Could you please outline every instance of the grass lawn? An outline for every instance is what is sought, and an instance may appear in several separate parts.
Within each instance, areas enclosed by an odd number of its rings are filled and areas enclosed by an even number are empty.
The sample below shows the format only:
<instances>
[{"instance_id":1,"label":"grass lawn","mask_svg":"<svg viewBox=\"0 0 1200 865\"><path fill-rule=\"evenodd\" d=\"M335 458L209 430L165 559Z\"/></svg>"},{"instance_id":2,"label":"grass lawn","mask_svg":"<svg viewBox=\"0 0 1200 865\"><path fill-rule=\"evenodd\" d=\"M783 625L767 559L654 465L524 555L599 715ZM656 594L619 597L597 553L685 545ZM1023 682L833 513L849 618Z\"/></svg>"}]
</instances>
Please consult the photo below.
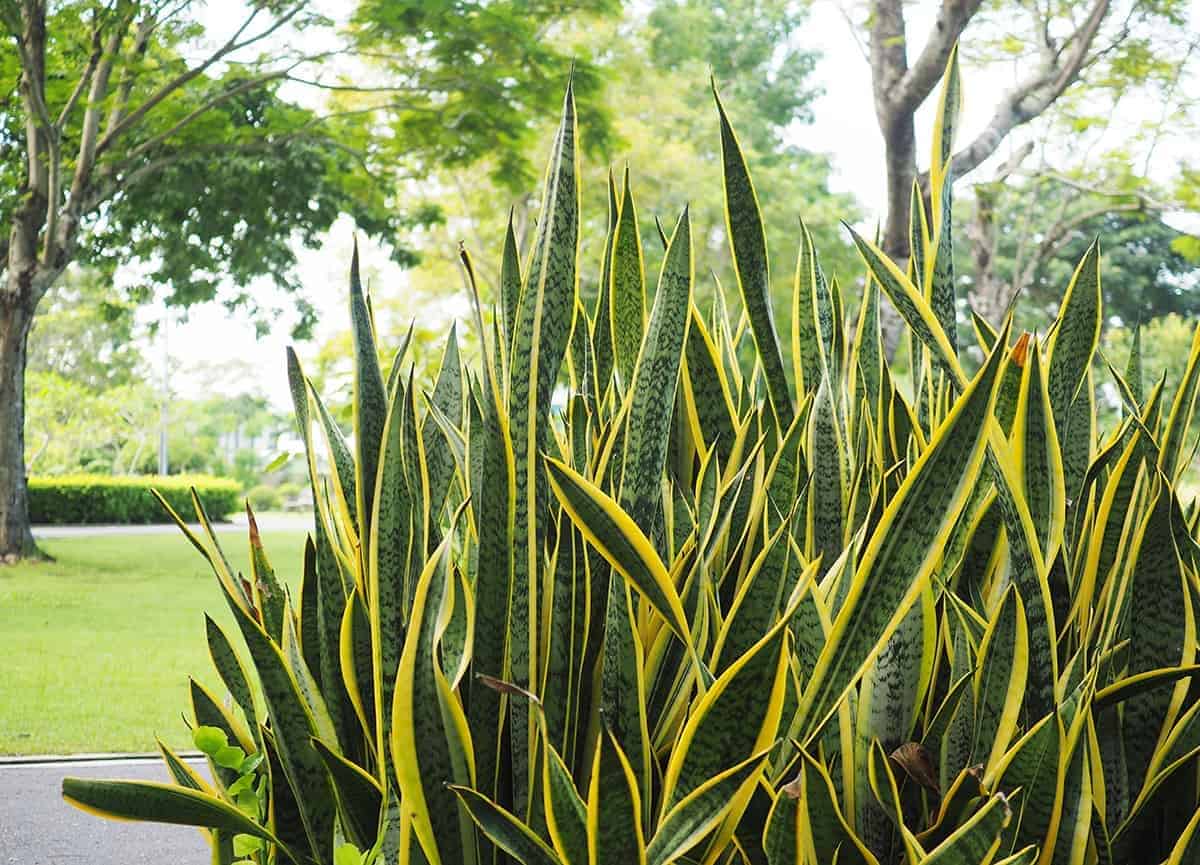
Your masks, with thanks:
<instances>
[{"instance_id":1,"label":"grass lawn","mask_svg":"<svg viewBox=\"0 0 1200 865\"><path fill-rule=\"evenodd\" d=\"M208 657L202 613L210 612L241 650L241 641L217 583L204 560L179 533L155 535L103 536L48 540L41 544L57 561L0 567L0 754L35 754L154 750L156 735L171 746L190 747L190 739L180 715L189 712L188 675L194 676L221 696L225 693ZM299 584L304 534L300 531L263 532L264 544L279 577L295 591ZM221 533L221 543L233 566L249 573L247 543L242 532Z\"/></svg>"}]
</instances>

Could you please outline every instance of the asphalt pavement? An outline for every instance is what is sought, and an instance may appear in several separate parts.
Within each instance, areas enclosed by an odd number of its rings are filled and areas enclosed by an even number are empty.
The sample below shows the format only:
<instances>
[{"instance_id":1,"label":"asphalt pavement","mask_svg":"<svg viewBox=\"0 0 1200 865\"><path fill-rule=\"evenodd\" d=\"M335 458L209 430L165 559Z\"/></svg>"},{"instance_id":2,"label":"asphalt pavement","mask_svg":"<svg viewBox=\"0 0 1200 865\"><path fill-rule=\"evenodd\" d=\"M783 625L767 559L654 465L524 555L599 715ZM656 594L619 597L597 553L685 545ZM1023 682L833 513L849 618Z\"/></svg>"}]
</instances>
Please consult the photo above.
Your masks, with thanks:
<instances>
[{"instance_id":1,"label":"asphalt pavement","mask_svg":"<svg viewBox=\"0 0 1200 865\"><path fill-rule=\"evenodd\" d=\"M173 523L165 524L122 525L96 524L62 525L34 525L33 530L35 538L43 539L83 537L89 536L179 534L181 530ZM312 514L300 513L266 514L255 517L260 531L311 530L313 522ZM213 527L216 532L246 532L246 519L244 515L238 514L231 521L214 523ZM202 532L200 525L191 525L192 529L198 533Z\"/></svg>"},{"instance_id":2,"label":"asphalt pavement","mask_svg":"<svg viewBox=\"0 0 1200 865\"><path fill-rule=\"evenodd\" d=\"M60 797L63 777L120 778L169 781L165 767L159 759L122 759L31 763L0 763L0 865L156 865L206 865L210 860L209 847L200 830L189 827L106 820L71 807ZM202 760L192 764L202 770Z\"/></svg>"}]
</instances>

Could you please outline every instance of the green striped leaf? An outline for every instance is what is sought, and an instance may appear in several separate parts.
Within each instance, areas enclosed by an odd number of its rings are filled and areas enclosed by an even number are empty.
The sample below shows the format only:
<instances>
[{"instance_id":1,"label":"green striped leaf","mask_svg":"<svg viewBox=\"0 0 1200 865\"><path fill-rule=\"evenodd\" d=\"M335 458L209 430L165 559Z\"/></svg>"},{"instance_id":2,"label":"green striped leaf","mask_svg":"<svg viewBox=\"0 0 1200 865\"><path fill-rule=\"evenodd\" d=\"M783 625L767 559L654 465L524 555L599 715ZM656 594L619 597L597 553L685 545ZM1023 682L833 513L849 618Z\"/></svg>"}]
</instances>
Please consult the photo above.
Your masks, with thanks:
<instances>
[{"instance_id":1,"label":"green striped leaf","mask_svg":"<svg viewBox=\"0 0 1200 865\"><path fill-rule=\"evenodd\" d=\"M358 522L363 534L367 534L371 517L380 450L387 410L387 395L379 364L373 324L368 303L360 280L358 248L355 242L350 271L350 314L355 355L353 386L353 423L356 452L355 460Z\"/></svg>"},{"instance_id":2,"label":"green striped leaf","mask_svg":"<svg viewBox=\"0 0 1200 865\"><path fill-rule=\"evenodd\" d=\"M1130 640L1128 674L1134 675L1172 665L1187 666L1195 662L1197 652L1196 627L1187 575L1175 544L1170 498L1172 494L1160 475L1158 488L1131 542L1134 553L1128 597L1130 627L1128 633ZM1148 775L1158 738L1178 718L1189 684L1184 679L1170 689L1154 689L1133 696L1124 703L1124 735L1131 782L1136 791Z\"/></svg>"},{"instance_id":3,"label":"green striped leaf","mask_svg":"<svg viewBox=\"0 0 1200 865\"><path fill-rule=\"evenodd\" d=\"M678 220L664 259L650 319L631 378L630 406L627 415L620 497L621 507L647 535L654 531L661 500L661 479L666 460L668 440L683 348L688 328L693 278L691 228L686 207Z\"/></svg>"},{"instance_id":4,"label":"green striped leaf","mask_svg":"<svg viewBox=\"0 0 1200 865\"><path fill-rule=\"evenodd\" d=\"M510 208L502 255L499 280L499 304L502 311L503 332L506 347L510 346L515 333L517 311L520 300L522 281L519 256L514 227L514 212Z\"/></svg>"},{"instance_id":5,"label":"green striped leaf","mask_svg":"<svg viewBox=\"0 0 1200 865\"><path fill-rule=\"evenodd\" d=\"M509 678L522 685L537 682L539 598L538 586L545 517L537 502L544 491L540 456L547 443L548 416L553 390L572 329L577 297L577 263L579 244L578 136L573 85L568 82L562 116L551 153L535 237L519 305L507 389L511 438L514 455L514 532L511 539L513 563L508 622ZM528 810L534 769L530 758L534 729L526 703L516 700L509 705L513 798L518 815Z\"/></svg>"},{"instance_id":6,"label":"green striped leaf","mask_svg":"<svg viewBox=\"0 0 1200 865\"><path fill-rule=\"evenodd\" d=\"M761 213L744 155L718 94L714 79L713 92L720 119L726 225L740 291L750 322L750 328L765 375L772 407L781 428L789 427L793 417L793 407L772 310L767 248Z\"/></svg>"},{"instance_id":7,"label":"green striped leaf","mask_svg":"<svg viewBox=\"0 0 1200 865\"><path fill-rule=\"evenodd\" d=\"M455 794L468 812L471 818L494 844L523 865L559 865L559 861L545 843L515 816L476 791L460 785L450 785L449 790Z\"/></svg>"},{"instance_id":8,"label":"green striped leaf","mask_svg":"<svg viewBox=\"0 0 1200 865\"><path fill-rule=\"evenodd\" d=\"M260 626L226 590L226 599L242 634L258 674L280 761L290 787L296 792L299 813L313 856L318 859L327 855L332 845L335 802L323 765L311 742L313 736L321 735L298 684L280 648L272 642Z\"/></svg>"},{"instance_id":9,"label":"green striped leaf","mask_svg":"<svg viewBox=\"0 0 1200 865\"><path fill-rule=\"evenodd\" d=\"M241 709L252 734L256 736L258 727L257 714L249 674L225 633L215 621L206 613L205 618L206 635L210 653L214 666L233 699Z\"/></svg>"},{"instance_id":10,"label":"green striped leaf","mask_svg":"<svg viewBox=\"0 0 1200 865\"><path fill-rule=\"evenodd\" d=\"M1029 661L1029 642L1024 606L1015 587L1011 585L1003 596L984 634L979 651L979 660L974 681L975 729L972 763L984 763L986 773L1001 760L1016 732L1024 699Z\"/></svg>"},{"instance_id":11,"label":"green striped leaf","mask_svg":"<svg viewBox=\"0 0 1200 865\"><path fill-rule=\"evenodd\" d=\"M579 794L569 771L556 750L544 740L542 785L547 829L555 850L564 865L588 865L587 813L585 804Z\"/></svg>"},{"instance_id":12,"label":"green striped leaf","mask_svg":"<svg viewBox=\"0 0 1200 865\"><path fill-rule=\"evenodd\" d=\"M418 583L395 684L391 749L395 776L418 843L430 863L473 863L473 849L465 842L473 836L467 814L459 809L449 784L474 785L473 768L469 756L472 751L465 715L441 668L437 653L444 607L453 603L453 584L449 578L449 554L452 532L430 557Z\"/></svg>"},{"instance_id":13,"label":"green striped leaf","mask_svg":"<svg viewBox=\"0 0 1200 865\"><path fill-rule=\"evenodd\" d=\"M1096 348L1101 328L1102 308L1098 243L1093 243L1079 263L1068 286L1059 310L1056 326L1049 339L1047 352L1049 357L1047 389L1060 440L1064 438L1070 408L1080 389Z\"/></svg>"},{"instance_id":14,"label":"green striped leaf","mask_svg":"<svg viewBox=\"0 0 1200 865\"><path fill-rule=\"evenodd\" d=\"M319 739L313 739L313 746L327 769L339 806L339 817L356 845L365 849L374 844L379 825L383 803L383 792L377 781L355 764L345 759L328 744Z\"/></svg>"},{"instance_id":15,"label":"green striped leaf","mask_svg":"<svg viewBox=\"0 0 1200 865\"><path fill-rule=\"evenodd\" d=\"M711 778L680 801L664 816L647 849L647 865L669 865L697 844L723 820L732 806L737 793L749 778L759 770L766 756L764 752L749 757L741 763Z\"/></svg>"},{"instance_id":16,"label":"green striped leaf","mask_svg":"<svg viewBox=\"0 0 1200 865\"><path fill-rule=\"evenodd\" d=\"M876 527L851 578L845 599L804 694L798 713L804 718L805 741L816 734L866 666L879 654L936 569L943 548L980 472L1004 344L1002 340L954 407L889 504Z\"/></svg>"},{"instance_id":17,"label":"green striped leaf","mask_svg":"<svg viewBox=\"0 0 1200 865\"><path fill-rule=\"evenodd\" d=\"M587 819L589 862L593 865L618 862L634 865L646 865L646 854L641 813L642 805L634 771L615 738L608 731L604 731L596 748L587 803Z\"/></svg>"},{"instance_id":18,"label":"green striped leaf","mask_svg":"<svg viewBox=\"0 0 1200 865\"><path fill-rule=\"evenodd\" d=\"M592 341L595 360L597 389L602 392L595 394L597 401L604 396L603 392L609 385L614 367L614 339L611 312L611 273L614 236L620 209L614 176L610 166L608 173L608 211L607 230L602 256L600 280L595 307L592 317Z\"/></svg>"},{"instance_id":19,"label":"green striped leaf","mask_svg":"<svg viewBox=\"0 0 1200 865\"><path fill-rule=\"evenodd\" d=\"M1003 839L1001 834L1011 820L1011 810L1004 795L998 794L989 798L984 805L944 841L921 860L921 865L989 865L999 850Z\"/></svg>"},{"instance_id":20,"label":"green striped leaf","mask_svg":"<svg viewBox=\"0 0 1200 865\"><path fill-rule=\"evenodd\" d=\"M624 174L622 198L613 234L609 297L613 344L614 366L627 388L632 381L646 324L646 283L641 240L628 165ZM690 262L690 236L688 257Z\"/></svg>"},{"instance_id":21,"label":"green striped leaf","mask_svg":"<svg viewBox=\"0 0 1200 865\"><path fill-rule=\"evenodd\" d=\"M66 777L62 783L62 795L68 803L80 809L103 817L212 828L232 833L247 834L279 846L283 854L297 861L296 854L286 847L266 828L257 824L234 806L209 794L193 789L146 781L115 781Z\"/></svg>"},{"instance_id":22,"label":"green striped leaf","mask_svg":"<svg viewBox=\"0 0 1200 865\"><path fill-rule=\"evenodd\" d=\"M546 457L551 486L557 499L588 541L652 606L681 640L690 644L688 624L678 593L661 559L650 542L624 510L609 496L561 461Z\"/></svg>"},{"instance_id":23,"label":"green striped leaf","mask_svg":"<svg viewBox=\"0 0 1200 865\"><path fill-rule=\"evenodd\" d=\"M673 749L664 773L662 801L666 813L713 777L768 747L775 741L782 714L789 658L785 651L790 611L748 651L728 667L693 705ZM723 830L729 833L749 800L753 785L747 783L739 790Z\"/></svg>"}]
</instances>

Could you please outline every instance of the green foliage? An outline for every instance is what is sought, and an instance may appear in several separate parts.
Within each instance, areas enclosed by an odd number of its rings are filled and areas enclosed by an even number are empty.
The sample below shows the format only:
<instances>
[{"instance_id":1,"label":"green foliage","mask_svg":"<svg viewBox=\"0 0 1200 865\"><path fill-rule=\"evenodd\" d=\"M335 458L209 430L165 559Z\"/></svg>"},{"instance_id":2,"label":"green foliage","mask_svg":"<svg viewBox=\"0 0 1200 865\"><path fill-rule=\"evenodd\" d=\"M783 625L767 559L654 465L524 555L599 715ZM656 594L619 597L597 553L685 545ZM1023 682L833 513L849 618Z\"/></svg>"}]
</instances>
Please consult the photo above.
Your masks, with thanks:
<instances>
[{"instance_id":1,"label":"green foliage","mask_svg":"<svg viewBox=\"0 0 1200 865\"><path fill-rule=\"evenodd\" d=\"M956 299L951 267L949 140L957 120L958 63L952 53L935 131L930 214L908 272L852 231L868 272L856 317L804 233L794 288L796 357L785 368L766 284L768 248L744 153L722 113L724 188L742 309L698 310L690 211L674 222L631 373L622 376L616 336L578 302L579 154L571 88L553 146L539 222L511 321L498 294L487 322L467 252L461 262L475 292L479 357L466 371L452 336L432 388L399 370L385 385L355 259L349 284L354 337L353 439L343 436L293 356L288 366L317 507L300 597L283 599L253 530L254 581L238 579L209 528L187 536L213 567L260 683L266 718L239 748L261 747L270 770L268 817L252 833L216 805L230 798L219 771L214 796L67 779L67 799L105 813L211 826L219 861L222 831L254 835L292 860L333 863L341 836L379 862L551 864L690 862L783 865L1034 862L1052 865L1178 861L1194 842L1200 736L1196 623L1197 511L1179 501L1177 481L1196 443L1189 431L1200 386L1200 330L1169 408L1157 387L1142 396L1115 372L1129 415L1097 433L1095 357L1103 320L1100 249L1090 246L1065 287L1047 339L975 321L982 366L970 376L947 329ZM880 293L901 313L917 351L912 400L895 386L879 332ZM192 698L196 723L239 729L238 709ZM239 682L240 653L213 656L224 682ZM250 727L256 701L235 699Z\"/></svg>"},{"instance_id":2,"label":"green foliage","mask_svg":"<svg viewBox=\"0 0 1200 865\"><path fill-rule=\"evenodd\" d=\"M27 369L29 373L53 373L66 380L94 391L131 384L143 370L142 358L133 340L134 320L134 303L123 297L95 271L70 270L42 300L31 335Z\"/></svg>"},{"instance_id":3,"label":"green foliage","mask_svg":"<svg viewBox=\"0 0 1200 865\"><path fill-rule=\"evenodd\" d=\"M571 53L560 50L564 29L587 26L620 10L617 0L408 0L360 0L351 21L356 47L392 80L403 81L402 96L391 111L390 126L398 147L394 157L416 173L435 165L457 168L469 166L486 156L491 162L491 177L509 191L524 191L536 179L529 158L535 132L528 119L549 115L560 97L560 71L572 62L581 114L589 123L589 148L605 151L611 140L611 117L602 97L605 77L589 53Z\"/></svg>"},{"instance_id":4,"label":"green foliage","mask_svg":"<svg viewBox=\"0 0 1200 865\"><path fill-rule=\"evenodd\" d=\"M33 524L132 524L161 522L163 516L161 506L150 491L156 491L174 507L186 508L191 506L191 490L195 489L206 510L216 519L238 511L241 505L241 487L236 481L200 475L144 476L62 475L50 477L33 476L29 480L30 513Z\"/></svg>"}]
</instances>

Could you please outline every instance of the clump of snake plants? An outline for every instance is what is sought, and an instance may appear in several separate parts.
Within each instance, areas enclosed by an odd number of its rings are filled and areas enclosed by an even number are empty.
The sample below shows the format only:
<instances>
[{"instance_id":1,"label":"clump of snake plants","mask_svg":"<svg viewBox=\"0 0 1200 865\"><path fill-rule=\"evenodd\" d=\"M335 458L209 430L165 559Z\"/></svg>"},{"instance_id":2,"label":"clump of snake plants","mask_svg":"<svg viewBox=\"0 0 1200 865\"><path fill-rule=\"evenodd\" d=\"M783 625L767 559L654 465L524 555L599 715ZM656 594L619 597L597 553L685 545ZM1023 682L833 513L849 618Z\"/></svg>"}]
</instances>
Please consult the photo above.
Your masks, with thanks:
<instances>
[{"instance_id":1,"label":"clump of snake plants","mask_svg":"<svg viewBox=\"0 0 1200 865\"><path fill-rule=\"evenodd\" d=\"M399 352L384 377L368 301L352 264L349 290L355 349L352 437L345 436L291 354L288 368L317 509L298 594L283 589L253 528L249 578L231 568L197 500L201 534L183 530L211 564L238 625L236 636L207 621L208 644L230 700L192 684L193 722L211 764L211 782L163 747L174 785L67 779L69 801L112 816L199 825L211 832L215 862L585 865L909 863L1191 863L1200 859L1200 666L1196 665L1197 515L1177 484L1197 445L1190 433L1200 377L1200 337L1171 399L1163 381L1145 386L1137 347L1120 373L1097 350L1103 320L1099 248L1086 252L1044 334L1014 333L1010 318L960 329L951 243L951 141L960 102L956 59L944 76L927 191L912 194L912 256L902 267L852 231L866 269L851 315L842 284L824 274L808 230L801 226L786 354L770 302L765 233L746 161L717 99L729 238L741 305L697 306L689 212L678 215L653 292L649 292L632 190L613 184L598 301L585 305L578 291L580 230L576 119L570 88L552 151L535 238L523 263L510 227L489 309L474 288L480 361L465 369L452 331L436 379L419 382ZM900 386L884 353L879 310L884 294L906 323L913 387ZM1112 430L1097 430L1097 379L1116 382L1124 412Z\"/></svg>"}]
</instances>

